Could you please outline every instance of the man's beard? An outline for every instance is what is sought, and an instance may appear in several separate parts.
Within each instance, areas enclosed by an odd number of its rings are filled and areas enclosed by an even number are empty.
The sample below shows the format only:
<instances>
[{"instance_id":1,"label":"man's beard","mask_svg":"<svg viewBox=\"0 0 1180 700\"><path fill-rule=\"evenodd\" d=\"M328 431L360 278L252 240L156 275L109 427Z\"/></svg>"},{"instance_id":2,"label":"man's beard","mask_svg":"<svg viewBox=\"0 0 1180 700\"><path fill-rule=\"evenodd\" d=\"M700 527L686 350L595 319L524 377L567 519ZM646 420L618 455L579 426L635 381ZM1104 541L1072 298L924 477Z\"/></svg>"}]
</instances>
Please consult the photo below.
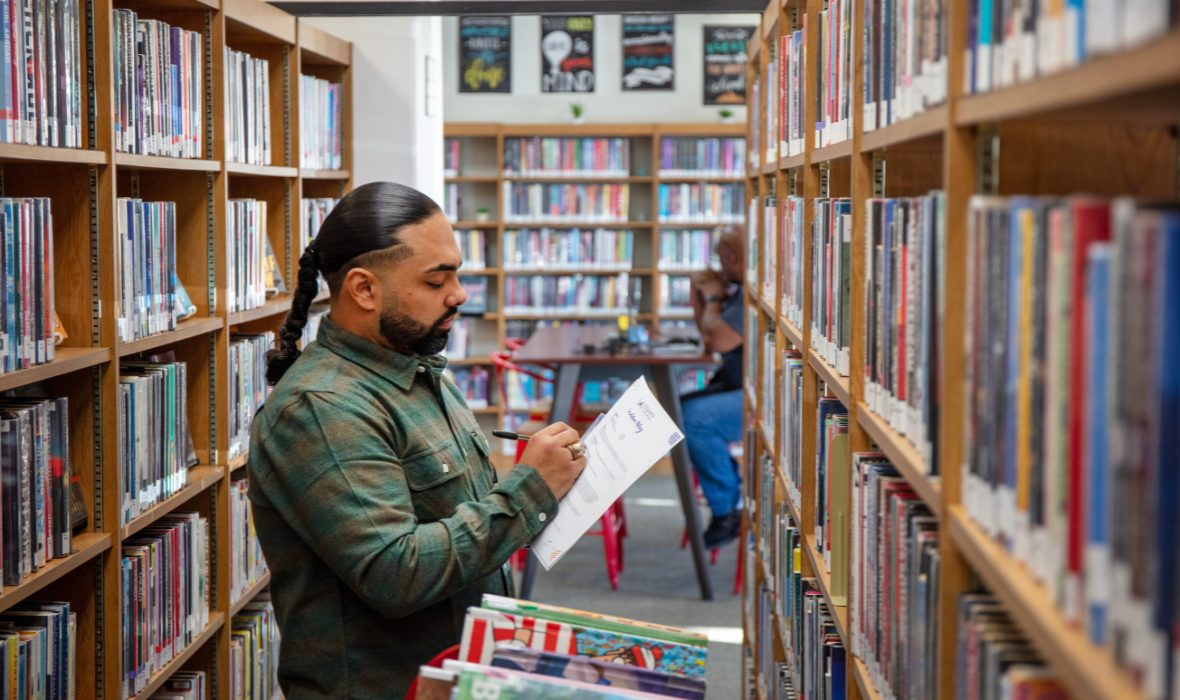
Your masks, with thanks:
<instances>
[{"instance_id":1,"label":"man's beard","mask_svg":"<svg viewBox=\"0 0 1180 700\"><path fill-rule=\"evenodd\" d=\"M393 349L401 354L413 356L426 356L441 352L448 345L450 329L440 327L442 323L458 314L458 307L452 307L432 325L428 326L409 317L392 310L382 314L380 320L380 331Z\"/></svg>"}]
</instances>

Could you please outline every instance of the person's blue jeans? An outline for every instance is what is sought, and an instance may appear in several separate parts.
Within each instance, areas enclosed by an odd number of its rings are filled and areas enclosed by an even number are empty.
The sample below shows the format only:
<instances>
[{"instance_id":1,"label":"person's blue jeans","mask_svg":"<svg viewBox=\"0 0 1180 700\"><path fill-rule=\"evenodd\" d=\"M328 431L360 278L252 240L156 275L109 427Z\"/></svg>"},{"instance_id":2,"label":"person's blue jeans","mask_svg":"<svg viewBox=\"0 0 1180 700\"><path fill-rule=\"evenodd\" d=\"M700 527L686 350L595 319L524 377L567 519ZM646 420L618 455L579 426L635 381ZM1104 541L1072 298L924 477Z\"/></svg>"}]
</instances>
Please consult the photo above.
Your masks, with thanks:
<instances>
[{"instance_id":1,"label":"person's blue jeans","mask_svg":"<svg viewBox=\"0 0 1180 700\"><path fill-rule=\"evenodd\" d=\"M739 504L741 496L741 471L729 452L729 444L742 440L743 402L743 390L737 389L732 391L700 394L686 397L681 406L688 449L704 494L714 517L729 514Z\"/></svg>"}]
</instances>

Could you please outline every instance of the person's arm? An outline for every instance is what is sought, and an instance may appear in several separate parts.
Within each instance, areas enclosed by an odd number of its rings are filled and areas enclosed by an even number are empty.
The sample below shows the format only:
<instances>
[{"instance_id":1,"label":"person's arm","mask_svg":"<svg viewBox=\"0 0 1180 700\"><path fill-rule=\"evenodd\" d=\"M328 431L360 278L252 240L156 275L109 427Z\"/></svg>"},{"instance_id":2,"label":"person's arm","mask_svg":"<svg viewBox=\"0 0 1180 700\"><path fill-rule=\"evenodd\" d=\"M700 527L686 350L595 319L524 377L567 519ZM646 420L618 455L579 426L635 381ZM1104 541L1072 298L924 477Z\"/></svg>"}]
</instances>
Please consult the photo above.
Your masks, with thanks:
<instances>
[{"instance_id":1,"label":"person's arm","mask_svg":"<svg viewBox=\"0 0 1180 700\"><path fill-rule=\"evenodd\" d=\"M725 298L725 287L720 278L721 277L709 269L708 274L695 275L692 279L692 296L694 320L700 332L705 349L712 353L726 353L742 345L743 337L733 326L722 317L722 303Z\"/></svg>"},{"instance_id":2,"label":"person's arm","mask_svg":"<svg viewBox=\"0 0 1180 700\"><path fill-rule=\"evenodd\" d=\"M462 503L451 517L432 523L419 523L412 504L407 475L388 440L382 419L336 395L305 395L296 412L289 413L283 429L253 443L265 451L265 462L272 466L268 473L255 474L270 501L304 542L367 604L385 617L401 618L440 600L496 571L513 553L530 541L557 512L558 502L543 478L533 467L520 463L484 499ZM294 422L293 415L308 417Z\"/></svg>"}]
</instances>

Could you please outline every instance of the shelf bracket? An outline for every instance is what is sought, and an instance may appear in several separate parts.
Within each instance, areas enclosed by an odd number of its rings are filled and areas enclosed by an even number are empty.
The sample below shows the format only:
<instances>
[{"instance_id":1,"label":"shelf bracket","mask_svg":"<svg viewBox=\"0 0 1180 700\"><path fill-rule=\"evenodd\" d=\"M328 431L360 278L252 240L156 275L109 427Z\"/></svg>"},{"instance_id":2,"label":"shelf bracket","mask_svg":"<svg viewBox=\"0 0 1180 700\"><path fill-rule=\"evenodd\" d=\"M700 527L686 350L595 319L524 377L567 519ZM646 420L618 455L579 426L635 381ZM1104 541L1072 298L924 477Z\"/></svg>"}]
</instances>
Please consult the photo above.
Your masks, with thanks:
<instances>
[{"instance_id":1,"label":"shelf bracket","mask_svg":"<svg viewBox=\"0 0 1180 700\"><path fill-rule=\"evenodd\" d=\"M881 150L873 151L872 160L872 194L873 198L884 198L886 186L886 156L885 151Z\"/></svg>"},{"instance_id":2,"label":"shelf bracket","mask_svg":"<svg viewBox=\"0 0 1180 700\"><path fill-rule=\"evenodd\" d=\"M213 43L213 10L205 10L204 15L204 24L205 96L204 114L205 128L205 151L204 158L208 160L214 160L214 123L213 106L214 102L213 87L212 47Z\"/></svg>"},{"instance_id":3,"label":"shelf bracket","mask_svg":"<svg viewBox=\"0 0 1180 700\"><path fill-rule=\"evenodd\" d=\"M131 191L133 199L140 199L140 170L131 170Z\"/></svg>"},{"instance_id":4,"label":"shelf bracket","mask_svg":"<svg viewBox=\"0 0 1180 700\"><path fill-rule=\"evenodd\" d=\"M104 513L103 465L104 423L102 393L102 367L97 365L91 368L92 432L92 496L91 523L93 532L103 532L105 528ZM100 245L98 169L92 165L88 170L89 202L91 325L91 346L96 347L102 346L101 322ZM105 700L105 611L104 566L94 566L95 578L95 676L94 683L96 700ZM88 23L92 10L89 1L87 5ZM91 119L91 134L94 127Z\"/></svg>"},{"instance_id":5,"label":"shelf bracket","mask_svg":"<svg viewBox=\"0 0 1180 700\"><path fill-rule=\"evenodd\" d=\"M994 125L981 126L977 134L976 173L976 193L986 195L996 195L999 191L999 176L1000 136L998 127Z\"/></svg>"},{"instance_id":6,"label":"shelf bracket","mask_svg":"<svg viewBox=\"0 0 1180 700\"><path fill-rule=\"evenodd\" d=\"M289 167L299 167L299 164L294 162L292 152L291 125L291 105L290 46L284 43L283 48L283 125L284 133L285 165ZM290 271L288 267L288 276Z\"/></svg>"},{"instance_id":7,"label":"shelf bracket","mask_svg":"<svg viewBox=\"0 0 1180 700\"><path fill-rule=\"evenodd\" d=\"M793 168L787 172L787 187L789 196L798 196L798 185L797 168Z\"/></svg>"},{"instance_id":8,"label":"shelf bracket","mask_svg":"<svg viewBox=\"0 0 1180 700\"><path fill-rule=\"evenodd\" d=\"M823 198L830 198L830 163L825 161L819 164L819 196Z\"/></svg>"},{"instance_id":9,"label":"shelf bracket","mask_svg":"<svg viewBox=\"0 0 1180 700\"><path fill-rule=\"evenodd\" d=\"M90 150L97 150L97 122L98 118L97 91L95 68L96 62L94 12L94 0L85 0L85 20L87 67L87 110L88 114L87 123L87 136L88 140L86 146Z\"/></svg>"}]
</instances>

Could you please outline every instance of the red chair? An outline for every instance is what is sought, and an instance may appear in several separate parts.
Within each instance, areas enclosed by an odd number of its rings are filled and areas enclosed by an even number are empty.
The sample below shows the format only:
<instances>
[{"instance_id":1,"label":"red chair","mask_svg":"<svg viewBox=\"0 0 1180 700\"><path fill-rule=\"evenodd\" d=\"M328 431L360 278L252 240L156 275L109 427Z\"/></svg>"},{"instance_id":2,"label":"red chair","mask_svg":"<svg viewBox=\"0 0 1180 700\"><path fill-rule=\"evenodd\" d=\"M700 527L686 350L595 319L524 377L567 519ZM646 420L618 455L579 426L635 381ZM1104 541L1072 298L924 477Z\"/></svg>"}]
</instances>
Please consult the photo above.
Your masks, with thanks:
<instances>
[{"instance_id":1,"label":"red chair","mask_svg":"<svg viewBox=\"0 0 1180 700\"><path fill-rule=\"evenodd\" d=\"M441 652L425 665L435 668L442 668L444 660L459 660L461 645L454 645ZM416 700L418 680L416 677L406 693L405 700Z\"/></svg>"}]
</instances>

